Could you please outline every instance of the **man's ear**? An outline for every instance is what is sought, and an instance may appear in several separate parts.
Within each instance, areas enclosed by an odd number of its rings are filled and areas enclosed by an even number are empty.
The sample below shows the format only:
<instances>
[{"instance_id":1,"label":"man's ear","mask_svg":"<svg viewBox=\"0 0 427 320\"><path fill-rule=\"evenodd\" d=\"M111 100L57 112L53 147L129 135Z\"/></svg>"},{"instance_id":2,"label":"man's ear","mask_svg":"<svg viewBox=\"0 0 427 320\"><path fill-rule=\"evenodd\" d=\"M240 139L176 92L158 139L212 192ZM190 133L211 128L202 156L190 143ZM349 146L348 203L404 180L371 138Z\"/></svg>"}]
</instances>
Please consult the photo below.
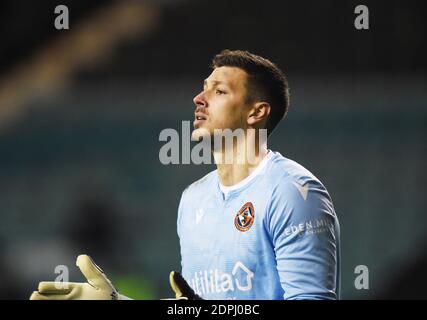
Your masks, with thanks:
<instances>
[{"instance_id":1,"label":"man's ear","mask_svg":"<svg viewBox=\"0 0 427 320\"><path fill-rule=\"evenodd\" d=\"M256 102L250 111L248 115L247 122L250 126L254 126L255 127L259 125L260 125L264 126L271 111L271 106L266 102Z\"/></svg>"}]
</instances>

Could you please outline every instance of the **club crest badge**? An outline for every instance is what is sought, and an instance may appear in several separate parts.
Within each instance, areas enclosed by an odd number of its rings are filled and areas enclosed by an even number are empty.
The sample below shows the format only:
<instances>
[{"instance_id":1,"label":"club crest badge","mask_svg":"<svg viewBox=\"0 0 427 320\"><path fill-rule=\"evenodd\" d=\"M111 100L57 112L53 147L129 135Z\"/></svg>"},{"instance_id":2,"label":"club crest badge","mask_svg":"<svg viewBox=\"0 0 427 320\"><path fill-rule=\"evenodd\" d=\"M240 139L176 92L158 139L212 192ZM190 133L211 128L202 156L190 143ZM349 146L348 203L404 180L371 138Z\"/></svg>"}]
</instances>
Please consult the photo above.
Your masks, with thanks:
<instances>
[{"instance_id":1,"label":"club crest badge","mask_svg":"<svg viewBox=\"0 0 427 320\"><path fill-rule=\"evenodd\" d=\"M248 231L252 226L254 222L255 217L255 213L253 205L251 202L247 202L247 203L243 205L236 215L234 221L235 226L239 231L244 232Z\"/></svg>"}]
</instances>

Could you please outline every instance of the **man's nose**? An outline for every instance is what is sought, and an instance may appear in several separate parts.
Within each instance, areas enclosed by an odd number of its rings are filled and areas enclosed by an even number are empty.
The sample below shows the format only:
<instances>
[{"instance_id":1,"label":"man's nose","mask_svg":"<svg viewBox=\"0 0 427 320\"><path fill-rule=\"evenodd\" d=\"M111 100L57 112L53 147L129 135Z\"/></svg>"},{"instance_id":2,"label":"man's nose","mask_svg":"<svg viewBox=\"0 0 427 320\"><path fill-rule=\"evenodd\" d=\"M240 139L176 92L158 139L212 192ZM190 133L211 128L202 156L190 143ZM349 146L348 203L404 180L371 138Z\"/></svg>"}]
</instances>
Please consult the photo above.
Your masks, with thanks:
<instances>
[{"instance_id":1,"label":"man's nose","mask_svg":"<svg viewBox=\"0 0 427 320\"><path fill-rule=\"evenodd\" d=\"M207 107L207 103L205 99L203 91L201 92L193 98L193 101L196 107L200 106L201 107Z\"/></svg>"}]
</instances>

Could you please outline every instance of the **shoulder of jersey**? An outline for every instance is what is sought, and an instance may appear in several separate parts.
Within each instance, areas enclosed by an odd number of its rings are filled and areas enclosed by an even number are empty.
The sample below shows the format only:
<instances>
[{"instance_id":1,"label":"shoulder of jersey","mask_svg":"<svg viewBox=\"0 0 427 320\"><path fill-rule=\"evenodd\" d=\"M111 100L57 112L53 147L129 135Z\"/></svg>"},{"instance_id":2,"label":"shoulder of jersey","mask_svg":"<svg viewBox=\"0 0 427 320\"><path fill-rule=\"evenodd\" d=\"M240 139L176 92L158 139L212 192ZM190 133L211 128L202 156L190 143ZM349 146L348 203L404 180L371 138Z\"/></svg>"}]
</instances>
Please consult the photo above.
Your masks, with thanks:
<instances>
[{"instance_id":1,"label":"shoulder of jersey","mask_svg":"<svg viewBox=\"0 0 427 320\"><path fill-rule=\"evenodd\" d=\"M278 183L278 184L287 183L297 184L302 186L309 182L316 182L320 183L317 177L308 170L303 166L296 162L290 159L281 156L275 158L275 164L272 169L272 174L277 177L280 177Z\"/></svg>"}]
</instances>

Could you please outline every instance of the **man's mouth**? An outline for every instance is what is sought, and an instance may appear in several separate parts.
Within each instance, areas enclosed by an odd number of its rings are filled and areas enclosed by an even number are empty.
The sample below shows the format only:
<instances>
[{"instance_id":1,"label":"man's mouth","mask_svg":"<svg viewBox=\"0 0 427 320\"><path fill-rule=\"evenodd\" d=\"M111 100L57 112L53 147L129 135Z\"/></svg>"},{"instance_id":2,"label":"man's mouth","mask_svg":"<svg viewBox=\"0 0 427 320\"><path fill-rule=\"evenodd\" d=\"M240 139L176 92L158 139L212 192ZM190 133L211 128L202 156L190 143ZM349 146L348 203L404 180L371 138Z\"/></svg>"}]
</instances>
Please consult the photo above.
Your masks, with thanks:
<instances>
[{"instance_id":1,"label":"man's mouth","mask_svg":"<svg viewBox=\"0 0 427 320\"><path fill-rule=\"evenodd\" d=\"M196 113L195 116L195 120L205 120L207 119L206 115L205 115L201 113Z\"/></svg>"},{"instance_id":2,"label":"man's mouth","mask_svg":"<svg viewBox=\"0 0 427 320\"><path fill-rule=\"evenodd\" d=\"M195 114L195 119L193 123L194 128L196 128L196 129L202 125L207 119L207 117L203 114L197 113L199 114Z\"/></svg>"}]
</instances>

